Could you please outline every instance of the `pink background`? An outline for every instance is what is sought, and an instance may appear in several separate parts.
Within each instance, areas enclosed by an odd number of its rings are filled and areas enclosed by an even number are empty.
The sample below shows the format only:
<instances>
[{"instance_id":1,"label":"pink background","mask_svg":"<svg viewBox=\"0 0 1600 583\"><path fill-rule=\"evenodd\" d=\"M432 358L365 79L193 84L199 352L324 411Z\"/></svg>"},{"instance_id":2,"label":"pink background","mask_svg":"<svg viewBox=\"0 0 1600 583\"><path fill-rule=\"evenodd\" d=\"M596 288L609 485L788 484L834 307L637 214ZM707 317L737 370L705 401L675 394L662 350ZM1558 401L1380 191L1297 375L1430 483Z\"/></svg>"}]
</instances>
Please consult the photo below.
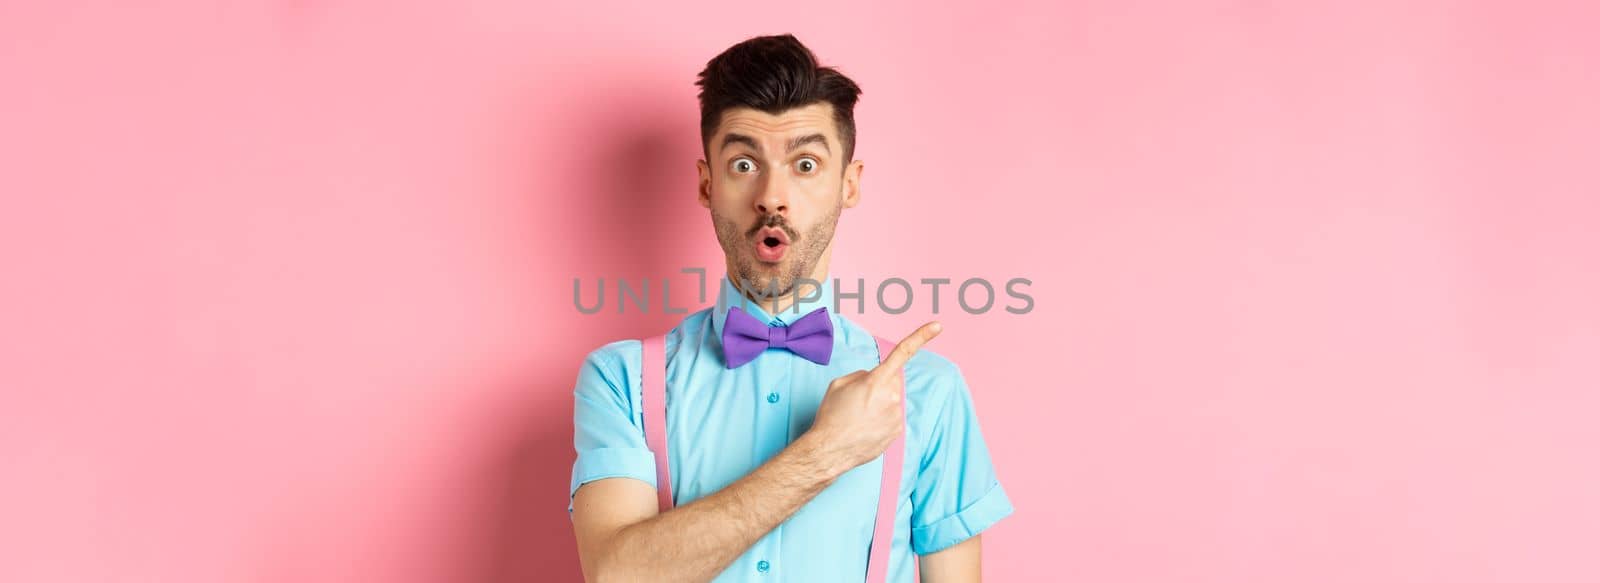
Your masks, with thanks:
<instances>
[{"instance_id":1,"label":"pink background","mask_svg":"<svg viewBox=\"0 0 1600 583\"><path fill-rule=\"evenodd\" d=\"M571 460L571 390L581 356L605 341L660 331L670 316L578 315L571 302L572 278L664 277L697 265L721 274L720 252L692 189L698 145L693 75L710 56L750 35L791 31L864 85L859 156L867 161L863 204L843 216L835 276L1032 278L1033 314L966 316L944 297L945 334L931 347L962 364L1016 514L985 535L985 573L994 581L1600 581L1600 233L1600 89L1593 3L1083 3L1046 7L813 4L536 6L515 2L103 2L0 3L0 324L0 581L488 582L577 580L575 552L564 507ZM922 301L913 313L859 318L880 334L901 335L929 316Z\"/></svg>"}]
</instances>

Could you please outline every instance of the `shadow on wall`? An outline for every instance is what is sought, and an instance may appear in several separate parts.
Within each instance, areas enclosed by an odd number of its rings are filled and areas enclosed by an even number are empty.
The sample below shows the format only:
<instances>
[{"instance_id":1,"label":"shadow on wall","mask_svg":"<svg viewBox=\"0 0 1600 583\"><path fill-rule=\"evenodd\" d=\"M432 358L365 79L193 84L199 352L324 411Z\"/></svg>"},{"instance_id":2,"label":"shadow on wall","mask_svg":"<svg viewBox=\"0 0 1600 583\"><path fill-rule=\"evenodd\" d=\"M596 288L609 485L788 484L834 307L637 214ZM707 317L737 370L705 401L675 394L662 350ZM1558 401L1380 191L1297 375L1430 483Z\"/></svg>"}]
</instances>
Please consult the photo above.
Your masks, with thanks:
<instances>
[{"instance_id":1,"label":"shadow on wall","mask_svg":"<svg viewBox=\"0 0 1600 583\"><path fill-rule=\"evenodd\" d=\"M510 415L517 423L511 442L494 444L496 461L487 484L496 503L487 513L491 563L486 570L486 583L583 580L566 502L574 453L572 439L572 387L583 358L590 351L610 341L647 336L667 330L684 316L662 313L658 285L663 277L674 277L673 306L696 306L697 290L676 287L693 276L674 276L683 267L707 267L710 282L721 273L721 264L700 266L694 252L717 249L705 210L695 202L695 162L701 155L693 90L680 83L641 82L636 79L593 85L591 93L572 95L572 117L533 129L538 139L556 141L571 154L563 165L530 164L537 172L533 208L547 215L529 218L530 228L540 229L549 280L541 280L540 321L528 324L539 328L530 336L561 339L537 358L529 387L519 390L535 397L517 402L527 409ZM618 314L615 278L651 279L652 301L647 315L630 304L625 314ZM583 278L585 303L591 305L596 279L607 278L605 310L595 314L580 314L572 302L572 278Z\"/></svg>"}]
</instances>

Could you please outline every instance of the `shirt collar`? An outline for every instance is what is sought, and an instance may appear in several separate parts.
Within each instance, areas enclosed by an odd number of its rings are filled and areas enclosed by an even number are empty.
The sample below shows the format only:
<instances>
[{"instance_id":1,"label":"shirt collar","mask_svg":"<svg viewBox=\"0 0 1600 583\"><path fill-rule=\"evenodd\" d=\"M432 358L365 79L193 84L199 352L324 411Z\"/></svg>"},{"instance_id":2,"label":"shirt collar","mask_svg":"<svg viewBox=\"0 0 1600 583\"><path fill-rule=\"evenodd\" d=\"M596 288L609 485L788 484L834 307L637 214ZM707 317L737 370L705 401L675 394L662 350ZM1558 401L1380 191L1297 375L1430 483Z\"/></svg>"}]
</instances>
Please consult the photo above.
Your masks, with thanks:
<instances>
[{"instance_id":1,"label":"shirt collar","mask_svg":"<svg viewBox=\"0 0 1600 583\"><path fill-rule=\"evenodd\" d=\"M831 308L834 304L834 287L831 277L825 276L820 280L820 288L814 286L809 282L801 281L796 284L796 288L801 294L802 300L781 310L776 314L769 314L756 302L745 297L733 283L729 274L725 274L722 278L713 317L713 324L716 338L720 339L728 312L731 308L736 307L765 324L787 326L813 311L825 307ZM830 311L829 316L833 321L836 330L839 326L838 315Z\"/></svg>"}]
</instances>

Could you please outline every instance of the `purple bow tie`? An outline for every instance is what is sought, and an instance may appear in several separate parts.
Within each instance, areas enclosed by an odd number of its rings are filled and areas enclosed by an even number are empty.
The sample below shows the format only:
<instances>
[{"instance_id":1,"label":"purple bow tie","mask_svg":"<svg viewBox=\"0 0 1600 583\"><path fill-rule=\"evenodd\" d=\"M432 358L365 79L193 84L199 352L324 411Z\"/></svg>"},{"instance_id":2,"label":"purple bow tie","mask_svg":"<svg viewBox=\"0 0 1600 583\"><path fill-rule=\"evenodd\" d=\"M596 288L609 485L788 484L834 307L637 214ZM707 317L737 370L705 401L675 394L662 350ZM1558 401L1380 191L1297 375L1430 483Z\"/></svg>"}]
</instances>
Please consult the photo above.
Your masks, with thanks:
<instances>
[{"instance_id":1,"label":"purple bow tie","mask_svg":"<svg viewBox=\"0 0 1600 583\"><path fill-rule=\"evenodd\" d=\"M728 312L723 327L722 340L727 368L733 369L752 360L768 348L785 348L802 357L818 364L828 365L833 345L833 327L826 307L820 308L803 316L788 327L766 325L737 307L731 307Z\"/></svg>"}]
</instances>

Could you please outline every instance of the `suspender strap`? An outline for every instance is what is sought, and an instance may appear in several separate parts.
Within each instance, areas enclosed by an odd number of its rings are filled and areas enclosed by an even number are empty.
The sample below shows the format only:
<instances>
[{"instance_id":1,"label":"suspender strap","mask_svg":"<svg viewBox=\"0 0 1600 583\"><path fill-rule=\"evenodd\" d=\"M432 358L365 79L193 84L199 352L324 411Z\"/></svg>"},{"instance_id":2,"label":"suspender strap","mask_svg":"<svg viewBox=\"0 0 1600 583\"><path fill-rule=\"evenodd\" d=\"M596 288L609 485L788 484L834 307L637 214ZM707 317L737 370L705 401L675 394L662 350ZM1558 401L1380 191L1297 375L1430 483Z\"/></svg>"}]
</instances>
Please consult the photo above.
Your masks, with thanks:
<instances>
[{"instance_id":1,"label":"suspender strap","mask_svg":"<svg viewBox=\"0 0 1600 583\"><path fill-rule=\"evenodd\" d=\"M659 511L664 512L674 507L666 434L666 416L665 385L666 363L664 352L665 335L644 339L641 374L643 419L647 445L654 454L658 489Z\"/></svg>"},{"instance_id":2,"label":"suspender strap","mask_svg":"<svg viewBox=\"0 0 1600 583\"><path fill-rule=\"evenodd\" d=\"M644 339L641 374L643 419L647 445L655 456L659 506L662 513L674 507L666 434L666 361L664 351L664 335ZM881 478L879 502L874 525L874 532L869 551L866 582L881 583L886 581L896 510L898 505L900 480L904 453L904 435L894 440L884 454L883 472ZM876 337L880 362L896 345L891 341ZM896 377L904 397L904 371L897 371Z\"/></svg>"},{"instance_id":3,"label":"suspender strap","mask_svg":"<svg viewBox=\"0 0 1600 583\"><path fill-rule=\"evenodd\" d=\"M899 498L899 490L904 450L904 435L893 441L883 455L884 460L879 502L869 557L867 583L881 583L886 581L895 516ZM880 363L895 347L894 342L875 336L879 351ZM904 406L904 371L895 371L902 397L901 402Z\"/></svg>"}]
</instances>

